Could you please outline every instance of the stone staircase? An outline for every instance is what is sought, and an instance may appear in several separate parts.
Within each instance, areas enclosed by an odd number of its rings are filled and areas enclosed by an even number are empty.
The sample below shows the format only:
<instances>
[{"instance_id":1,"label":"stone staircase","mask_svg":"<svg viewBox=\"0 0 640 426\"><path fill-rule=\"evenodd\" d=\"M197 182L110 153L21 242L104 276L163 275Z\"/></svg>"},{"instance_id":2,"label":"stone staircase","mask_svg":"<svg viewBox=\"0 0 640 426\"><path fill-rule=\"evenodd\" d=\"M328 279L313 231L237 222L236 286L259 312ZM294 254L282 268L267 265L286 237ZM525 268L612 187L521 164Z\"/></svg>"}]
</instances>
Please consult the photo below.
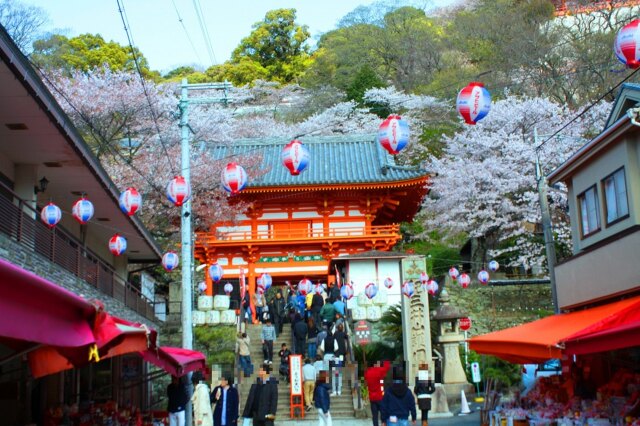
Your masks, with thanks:
<instances>
[{"instance_id":1,"label":"stone staircase","mask_svg":"<svg viewBox=\"0 0 640 426\"><path fill-rule=\"evenodd\" d=\"M274 353L271 376L278 379L278 404L277 419L286 420L290 418L290 402L289 383L279 377L280 358L277 354L282 343L286 343L288 348L292 349L292 336L290 324L284 324L283 331L274 342ZM251 385L256 382L258 375L258 370L263 361L261 340L260 339L260 333L263 325L258 324L256 325L248 325L246 329L247 334L251 340L250 351L251 349L251 359L254 367L254 371L251 377L247 378L244 377L236 378L237 386L240 396L240 414L242 414L244 407ZM348 378L348 374L345 370L343 378L342 395L331 397L331 406L330 411L333 418L354 418L354 412L352 396L352 391L353 387ZM317 420L317 413L314 407L311 411L305 412L305 420Z\"/></svg>"}]
</instances>

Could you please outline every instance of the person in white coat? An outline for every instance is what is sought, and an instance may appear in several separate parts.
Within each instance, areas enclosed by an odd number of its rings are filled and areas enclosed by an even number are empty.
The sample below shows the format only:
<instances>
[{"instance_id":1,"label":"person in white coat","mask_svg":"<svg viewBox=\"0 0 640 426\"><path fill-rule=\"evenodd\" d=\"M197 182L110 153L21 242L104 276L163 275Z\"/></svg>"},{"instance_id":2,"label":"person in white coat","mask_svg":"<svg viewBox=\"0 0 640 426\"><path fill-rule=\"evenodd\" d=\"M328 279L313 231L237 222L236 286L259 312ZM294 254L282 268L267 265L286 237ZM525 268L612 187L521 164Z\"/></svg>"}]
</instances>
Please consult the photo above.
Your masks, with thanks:
<instances>
[{"instance_id":1,"label":"person in white coat","mask_svg":"<svg viewBox=\"0 0 640 426\"><path fill-rule=\"evenodd\" d=\"M210 400L210 393L208 385L201 380L196 386L191 400L193 405L193 418L195 426L213 426L213 415Z\"/></svg>"}]
</instances>

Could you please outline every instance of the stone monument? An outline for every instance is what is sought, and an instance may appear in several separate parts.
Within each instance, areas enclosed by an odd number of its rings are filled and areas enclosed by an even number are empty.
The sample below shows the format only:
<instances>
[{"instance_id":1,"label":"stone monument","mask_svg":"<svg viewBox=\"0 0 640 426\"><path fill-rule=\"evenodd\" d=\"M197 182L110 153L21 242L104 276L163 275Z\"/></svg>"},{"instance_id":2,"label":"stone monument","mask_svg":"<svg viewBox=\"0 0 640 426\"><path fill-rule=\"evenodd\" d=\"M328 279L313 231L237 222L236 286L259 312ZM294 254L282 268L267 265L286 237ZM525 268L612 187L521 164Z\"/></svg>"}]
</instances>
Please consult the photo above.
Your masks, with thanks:
<instances>
[{"instance_id":1,"label":"stone monument","mask_svg":"<svg viewBox=\"0 0 640 426\"><path fill-rule=\"evenodd\" d=\"M431 318L438 323L439 336L436 339L436 343L441 346L443 355L442 380L444 389L448 395L460 395L462 389L466 392L473 392L473 386L468 382L460 359L459 350L460 343L464 341L464 336L459 327L459 319L468 316L456 307L449 304L449 296L445 287L440 294L440 306L432 312Z\"/></svg>"}]
</instances>

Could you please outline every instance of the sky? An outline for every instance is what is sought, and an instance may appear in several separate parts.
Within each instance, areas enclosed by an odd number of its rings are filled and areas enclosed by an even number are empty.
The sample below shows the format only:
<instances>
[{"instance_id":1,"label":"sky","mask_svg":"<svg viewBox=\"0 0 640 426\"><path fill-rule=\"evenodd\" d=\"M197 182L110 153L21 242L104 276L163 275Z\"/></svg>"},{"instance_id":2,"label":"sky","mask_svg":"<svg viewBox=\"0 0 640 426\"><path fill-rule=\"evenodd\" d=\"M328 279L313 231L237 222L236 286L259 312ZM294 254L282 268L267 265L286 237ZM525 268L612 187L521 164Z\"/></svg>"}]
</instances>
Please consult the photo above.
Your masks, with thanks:
<instances>
[{"instance_id":1,"label":"sky","mask_svg":"<svg viewBox=\"0 0 640 426\"><path fill-rule=\"evenodd\" d=\"M340 19L360 5L370 5L372 0L234 0L225 2L210 0L121 0L119 5L123 5L133 43L148 60L150 68L164 73L179 66L190 65L205 69L211 65L225 62L243 38L250 34L253 24L264 19L266 11L281 8L295 8L297 12L297 23L308 26L314 41L322 34L333 29ZM86 33L99 34L108 41L112 40L124 45L128 45L127 37L116 0L22 0L23 3L37 6L45 10L50 19L44 31L55 31L71 37ZM199 5L213 51L213 61L206 47L204 33L199 24L195 5ZM457 0L422 0L422 7L437 7L450 5Z\"/></svg>"}]
</instances>

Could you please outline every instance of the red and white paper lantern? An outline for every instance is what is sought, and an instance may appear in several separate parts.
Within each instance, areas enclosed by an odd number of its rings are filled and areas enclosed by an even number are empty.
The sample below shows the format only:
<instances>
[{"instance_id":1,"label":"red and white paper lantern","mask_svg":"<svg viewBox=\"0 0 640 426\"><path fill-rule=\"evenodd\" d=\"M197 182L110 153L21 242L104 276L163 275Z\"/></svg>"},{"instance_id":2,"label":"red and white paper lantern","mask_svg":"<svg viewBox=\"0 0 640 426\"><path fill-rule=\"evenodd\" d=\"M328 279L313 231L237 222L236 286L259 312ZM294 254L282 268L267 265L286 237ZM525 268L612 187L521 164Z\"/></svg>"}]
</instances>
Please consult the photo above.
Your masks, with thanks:
<instances>
[{"instance_id":1,"label":"red and white paper lantern","mask_svg":"<svg viewBox=\"0 0 640 426\"><path fill-rule=\"evenodd\" d=\"M113 255L118 256L125 252L127 248L127 240L119 234L114 234L109 241L109 250Z\"/></svg>"},{"instance_id":2,"label":"red and white paper lantern","mask_svg":"<svg viewBox=\"0 0 640 426\"><path fill-rule=\"evenodd\" d=\"M408 123L398 115L393 114L388 116L388 118L383 121L378 130L378 141L386 151L393 155L398 154L409 143L410 131Z\"/></svg>"},{"instance_id":3,"label":"red and white paper lantern","mask_svg":"<svg viewBox=\"0 0 640 426\"><path fill-rule=\"evenodd\" d=\"M490 279L490 277L489 273L485 270L484 269L479 272L477 277L479 282L484 285L487 285Z\"/></svg>"},{"instance_id":4,"label":"red and white paper lantern","mask_svg":"<svg viewBox=\"0 0 640 426\"><path fill-rule=\"evenodd\" d=\"M496 260L491 260L488 265L490 271L495 272L498 270L500 265L499 264Z\"/></svg>"},{"instance_id":5,"label":"red and white paper lantern","mask_svg":"<svg viewBox=\"0 0 640 426\"><path fill-rule=\"evenodd\" d=\"M392 288L392 287L394 283L391 277L387 277L384 281L384 286L388 289Z\"/></svg>"},{"instance_id":6,"label":"red and white paper lantern","mask_svg":"<svg viewBox=\"0 0 640 426\"><path fill-rule=\"evenodd\" d=\"M449 276L455 281L457 280L460 274L457 268L453 267L449 269Z\"/></svg>"},{"instance_id":7,"label":"red and white paper lantern","mask_svg":"<svg viewBox=\"0 0 640 426\"><path fill-rule=\"evenodd\" d=\"M183 176L175 176L168 184L166 188L166 193L167 197L173 204L177 206L181 206L189 200L191 196L191 187Z\"/></svg>"},{"instance_id":8,"label":"red and white paper lantern","mask_svg":"<svg viewBox=\"0 0 640 426\"><path fill-rule=\"evenodd\" d=\"M634 69L640 67L640 19L635 19L621 29L617 34L614 43L614 52L619 61L628 67Z\"/></svg>"},{"instance_id":9,"label":"red and white paper lantern","mask_svg":"<svg viewBox=\"0 0 640 426\"><path fill-rule=\"evenodd\" d=\"M226 295L230 295L231 294L233 290L233 286L231 283L227 282L224 286L223 288Z\"/></svg>"},{"instance_id":10,"label":"red and white paper lantern","mask_svg":"<svg viewBox=\"0 0 640 426\"><path fill-rule=\"evenodd\" d=\"M465 273L463 273L459 276L458 281L459 283L462 288L467 288L469 285L471 281L471 279L469 275Z\"/></svg>"},{"instance_id":11,"label":"red and white paper lantern","mask_svg":"<svg viewBox=\"0 0 640 426\"><path fill-rule=\"evenodd\" d=\"M298 284L298 285L297 289L299 294L305 296L310 292L313 290L313 284L309 279L303 278Z\"/></svg>"},{"instance_id":12,"label":"red and white paper lantern","mask_svg":"<svg viewBox=\"0 0 640 426\"><path fill-rule=\"evenodd\" d=\"M178 265L179 263L179 257L176 252L170 251L166 253L165 253L162 258L162 264L165 270L169 272L173 271Z\"/></svg>"},{"instance_id":13,"label":"red and white paper lantern","mask_svg":"<svg viewBox=\"0 0 640 426\"><path fill-rule=\"evenodd\" d=\"M472 82L461 90L458 95L456 104L458 113L461 115L467 124L474 125L488 114L491 104L491 97L489 92L481 82Z\"/></svg>"},{"instance_id":14,"label":"red and white paper lantern","mask_svg":"<svg viewBox=\"0 0 640 426\"><path fill-rule=\"evenodd\" d=\"M354 296L354 293L353 286L349 285L350 284L346 284L341 287L340 292L341 295L344 299L349 300Z\"/></svg>"},{"instance_id":15,"label":"red and white paper lantern","mask_svg":"<svg viewBox=\"0 0 640 426\"><path fill-rule=\"evenodd\" d=\"M310 160L310 151L305 147L301 141L294 139L285 146L281 154L281 159L284 166L289 170L290 174L295 176L298 175L308 167Z\"/></svg>"},{"instance_id":16,"label":"red and white paper lantern","mask_svg":"<svg viewBox=\"0 0 640 426\"><path fill-rule=\"evenodd\" d=\"M222 279L223 275L223 269L218 263L214 263L209 266L208 273L213 282L217 283L218 282Z\"/></svg>"},{"instance_id":17,"label":"red and white paper lantern","mask_svg":"<svg viewBox=\"0 0 640 426\"><path fill-rule=\"evenodd\" d=\"M94 207L92 203L88 200L86 198L82 197L73 204L72 211L72 216L81 224L85 224L91 219L94 214Z\"/></svg>"},{"instance_id":18,"label":"red and white paper lantern","mask_svg":"<svg viewBox=\"0 0 640 426\"><path fill-rule=\"evenodd\" d=\"M222 185L226 191L233 195L237 194L244 189L247 183L247 174L243 167L239 165L234 162L230 162L224 169L223 168L221 182L222 180Z\"/></svg>"},{"instance_id":19,"label":"red and white paper lantern","mask_svg":"<svg viewBox=\"0 0 640 426\"><path fill-rule=\"evenodd\" d=\"M434 280L430 280L427 282L426 289L426 290L428 294L433 296L436 295L439 289L439 287L438 283Z\"/></svg>"},{"instance_id":20,"label":"red and white paper lantern","mask_svg":"<svg viewBox=\"0 0 640 426\"><path fill-rule=\"evenodd\" d=\"M365 295L370 299L374 298L377 295L378 291L378 286L374 283L370 283L366 285L365 290Z\"/></svg>"},{"instance_id":21,"label":"red and white paper lantern","mask_svg":"<svg viewBox=\"0 0 640 426\"><path fill-rule=\"evenodd\" d=\"M402 292L406 297L411 298L414 294L415 290L413 281L407 281L403 283L402 288Z\"/></svg>"},{"instance_id":22,"label":"red and white paper lantern","mask_svg":"<svg viewBox=\"0 0 640 426\"><path fill-rule=\"evenodd\" d=\"M133 215L140 209L142 202L142 198L139 192L135 188L131 187L121 193L119 197L119 205L122 211L129 216Z\"/></svg>"},{"instance_id":23,"label":"red and white paper lantern","mask_svg":"<svg viewBox=\"0 0 640 426\"><path fill-rule=\"evenodd\" d=\"M61 210L58 206L53 203L49 203L42 208L40 216L42 222L46 224L49 228L53 228L60 222L62 214Z\"/></svg>"},{"instance_id":24,"label":"red and white paper lantern","mask_svg":"<svg viewBox=\"0 0 640 426\"><path fill-rule=\"evenodd\" d=\"M420 282L423 283L427 283L429 281L429 277L427 273L426 272L422 272L420 275Z\"/></svg>"}]
</instances>

